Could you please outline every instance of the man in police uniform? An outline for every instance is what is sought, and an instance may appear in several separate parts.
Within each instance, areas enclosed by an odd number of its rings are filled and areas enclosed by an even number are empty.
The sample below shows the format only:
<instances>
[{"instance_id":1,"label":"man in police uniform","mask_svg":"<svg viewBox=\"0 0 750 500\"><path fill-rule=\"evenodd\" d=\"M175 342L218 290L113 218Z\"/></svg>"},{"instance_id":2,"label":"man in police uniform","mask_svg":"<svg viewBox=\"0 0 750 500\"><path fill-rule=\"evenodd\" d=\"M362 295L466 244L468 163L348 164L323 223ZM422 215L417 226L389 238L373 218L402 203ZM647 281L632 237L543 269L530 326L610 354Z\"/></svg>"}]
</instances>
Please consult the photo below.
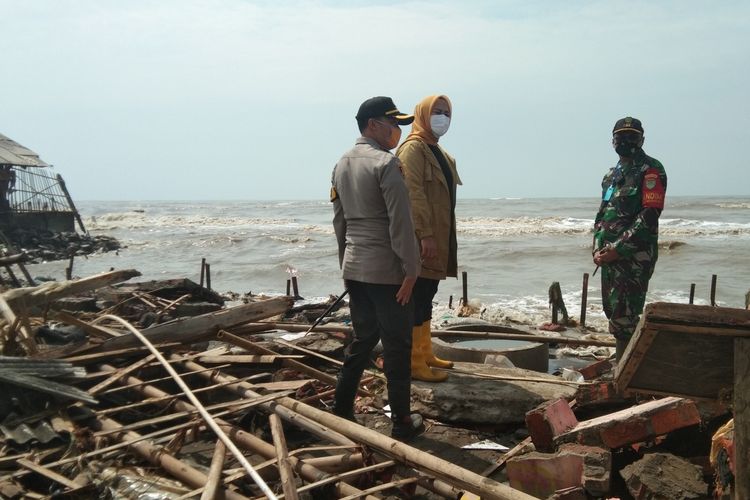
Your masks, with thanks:
<instances>
[{"instance_id":1,"label":"man in police uniform","mask_svg":"<svg viewBox=\"0 0 750 500\"><path fill-rule=\"evenodd\" d=\"M617 121L614 127L612 144L619 157L618 163L605 176L602 182L602 201L595 219L594 251L593 256L594 263L602 268L601 278L603 307L609 322L609 331L616 337L616 358L619 360L635 330L644 306L648 284L658 257L658 220L664 206L667 178L664 168L659 161L646 155L643 150L644 131L640 120L630 117L626 117Z\"/></svg>"},{"instance_id":2,"label":"man in police uniform","mask_svg":"<svg viewBox=\"0 0 750 500\"><path fill-rule=\"evenodd\" d=\"M356 140L354 147L342 156L334 168L332 179L331 199L334 207L334 224L343 276L350 298L350 309L354 333L336 387L334 413L354 421L353 406L361 376L370 359L371 352L380 339L383 346L384 369L393 421L392 437L407 441L423 430L421 417L410 412L411 370L410 366L413 317L412 289L420 271L419 250L411 215L409 196L398 159L389 151L397 146L401 135L399 126L411 123L415 117L400 113L390 97L370 98L360 106L356 119L362 136Z\"/></svg>"}]
</instances>

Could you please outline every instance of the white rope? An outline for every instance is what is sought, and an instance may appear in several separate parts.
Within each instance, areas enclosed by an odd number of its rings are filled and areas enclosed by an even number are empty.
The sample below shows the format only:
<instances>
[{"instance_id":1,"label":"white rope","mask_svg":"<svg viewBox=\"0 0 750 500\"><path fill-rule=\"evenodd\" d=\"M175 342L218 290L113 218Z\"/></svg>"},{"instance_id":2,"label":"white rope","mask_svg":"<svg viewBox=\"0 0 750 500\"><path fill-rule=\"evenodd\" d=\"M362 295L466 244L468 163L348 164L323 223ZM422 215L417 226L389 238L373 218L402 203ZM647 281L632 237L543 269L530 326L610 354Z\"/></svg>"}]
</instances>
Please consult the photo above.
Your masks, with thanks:
<instances>
[{"instance_id":1,"label":"white rope","mask_svg":"<svg viewBox=\"0 0 750 500\"><path fill-rule=\"evenodd\" d=\"M119 322L139 339L151 352L164 367L198 411L209 427L214 431L217 436L226 446L269 499L273 500L277 500L276 496L247 460L242 453L215 421L174 369L145 336L138 330L125 320L117 316L107 314L96 319L91 323L95 324L105 319L111 319Z\"/></svg>"}]
</instances>

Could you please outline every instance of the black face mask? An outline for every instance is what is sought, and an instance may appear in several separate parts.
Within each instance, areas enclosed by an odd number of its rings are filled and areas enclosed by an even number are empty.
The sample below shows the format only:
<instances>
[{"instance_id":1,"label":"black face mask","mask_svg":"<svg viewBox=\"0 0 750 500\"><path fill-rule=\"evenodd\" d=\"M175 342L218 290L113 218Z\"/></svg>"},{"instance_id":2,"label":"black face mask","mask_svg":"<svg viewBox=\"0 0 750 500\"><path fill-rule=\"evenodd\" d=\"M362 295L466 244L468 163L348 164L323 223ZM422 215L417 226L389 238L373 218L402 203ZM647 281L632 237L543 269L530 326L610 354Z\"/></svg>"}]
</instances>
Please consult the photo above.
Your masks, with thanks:
<instances>
[{"instance_id":1,"label":"black face mask","mask_svg":"<svg viewBox=\"0 0 750 500\"><path fill-rule=\"evenodd\" d=\"M626 142L615 143L615 150L617 154L623 157L630 158L634 157L636 153L640 148L637 142Z\"/></svg>"}]
</instances>

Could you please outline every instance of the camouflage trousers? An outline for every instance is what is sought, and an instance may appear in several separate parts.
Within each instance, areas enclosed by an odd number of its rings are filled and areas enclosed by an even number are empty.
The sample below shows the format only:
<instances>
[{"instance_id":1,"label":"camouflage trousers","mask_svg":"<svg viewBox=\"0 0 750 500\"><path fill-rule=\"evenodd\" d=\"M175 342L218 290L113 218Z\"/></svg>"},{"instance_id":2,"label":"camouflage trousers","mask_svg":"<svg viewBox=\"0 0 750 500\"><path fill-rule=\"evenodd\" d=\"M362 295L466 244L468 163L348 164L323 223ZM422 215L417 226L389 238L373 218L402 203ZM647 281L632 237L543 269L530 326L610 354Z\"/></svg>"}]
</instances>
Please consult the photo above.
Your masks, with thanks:
<instances>
[{"instance_id":1,"label":"camouflage trousers","mask_svg":"<svg viewBox=\"0 0 750 500\"><path fill-rule=\"evenodd\" d=\"M601 279L602 301L604 312L609 321L609 332L618 340L629 340L635 331L644 307L649 281L653 272L655 262L647 252L639 252L633 258L625 259L620 259L602 267Z\"/></svg>"}]
</instances>

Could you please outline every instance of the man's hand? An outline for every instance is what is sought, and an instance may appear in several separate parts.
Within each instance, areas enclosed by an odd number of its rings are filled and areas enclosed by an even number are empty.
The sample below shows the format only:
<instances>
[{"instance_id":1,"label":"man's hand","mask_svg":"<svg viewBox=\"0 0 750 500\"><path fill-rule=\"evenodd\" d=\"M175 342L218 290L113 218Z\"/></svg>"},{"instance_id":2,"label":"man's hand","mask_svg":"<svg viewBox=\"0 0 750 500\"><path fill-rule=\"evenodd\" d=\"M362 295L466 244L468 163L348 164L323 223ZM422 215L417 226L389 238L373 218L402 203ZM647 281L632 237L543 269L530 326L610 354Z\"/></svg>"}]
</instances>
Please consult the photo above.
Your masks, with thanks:
<instances>
[{"instance_id":1,"label":"man's hand","mask_svg":"<svg viewBox=\"0 0 750 500\"><path fill-rule=\"evenodd\" d=\"M437 244L435 238L431 236L421 239L421 259L432 259L437 257Z\"/></svg>"},{"instance_id":2,"label":"man's hand","mask_svg":"<svg viewBox=\"0 0 750 500\"><path fill-rule=\"evenodd\" d=\"M396 295L397 302L402 305L406 305L410 300L412 293L413 288L417 278L415 277L405 277L403 281L401 286Z\"/></svg>"},{"instance_id":3,"label":"man's hand","mask_svg":"<svg viewBox=\"0 0 750 500\"><path fill-rule=\"evenodd\" d=\"M593 260L595 264L599 266L610 263L619 259L619 255L614 247L610 246L607 246L594 253Z\"/></svg>"}]
</instances>

